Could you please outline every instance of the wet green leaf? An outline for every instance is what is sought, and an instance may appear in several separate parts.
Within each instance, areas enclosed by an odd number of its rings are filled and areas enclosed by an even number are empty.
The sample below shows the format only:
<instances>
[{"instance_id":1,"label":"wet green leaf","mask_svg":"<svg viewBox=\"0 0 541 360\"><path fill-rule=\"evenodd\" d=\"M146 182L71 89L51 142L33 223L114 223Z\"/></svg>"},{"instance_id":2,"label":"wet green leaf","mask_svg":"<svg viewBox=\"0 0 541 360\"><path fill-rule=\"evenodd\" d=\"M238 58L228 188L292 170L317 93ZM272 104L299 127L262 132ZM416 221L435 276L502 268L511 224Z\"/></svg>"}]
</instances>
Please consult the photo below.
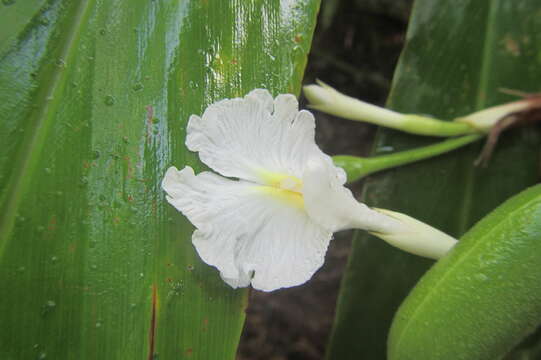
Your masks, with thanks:
<instances>
[{"instance_id":1,"label":"wet green leaf","mask_svg":"<svg viewBox=\"0 0 541 360\"><path fill-rule=\"evenodd\" d=\"M502 87L531 92L539 91L541 79L541 6L537 0L503 1L449 0L443 1L417 0L414 7L405 48L396 71L389 106L401 112L431 114L437 117L450 119L486 107L514 100L514 98L499 91ZM404 212L455 236L460 236L476 222L506 199L538 181L539 173L541 135L537 127L511 130L503 135L488 168L475 168L472 164L480 152L480 143L439 157L400 168L370 178L365 189L364 199L368 205ZM433 262L400 252L373 237L363 236L355 241L338 302L337 316L329 348L328 359L385 359L387 336L393 315L409 291ZM383 129L376 140L375 149L391 146L397 151L411 149L434 141Z\"/></svg>"},{"instance_id":2,"label":"wet green leaf","mask_svg":"<svg viewBox=\"0 0 541 360\"><path fill-rule=\"evenodd\" d=\"M442 359L498 359L505 355L527 335L533 332L541 322L541 236L541 185L537 185L510 199L478 223L462 237L458 245L423 277L401 306L393 322L388 343L389 359Z\"/></svg>"},{"instance_id":3,"label":"wet green leaf","mask_svg":"<svg viewBox=\"0 0 541 360\"><path fill-rule=\"evenodd\" d=\"M191 244L192 225L167 203L159 184L167 167L190 165L197 170L203 169L196 154L187 152L184 143L187 118L218 99L243 95L255 87L265 87L275 94L287 92L298 94L319 4L318 0L278 1L129 1L125 0L41 1L10 0L0 3L0 139L3 148L0 157L0 319L0 359L233 359L243 323L247 298L244 290L234 291L221 281L216 270L201 262Z\"/></svg>"}]
</instances>

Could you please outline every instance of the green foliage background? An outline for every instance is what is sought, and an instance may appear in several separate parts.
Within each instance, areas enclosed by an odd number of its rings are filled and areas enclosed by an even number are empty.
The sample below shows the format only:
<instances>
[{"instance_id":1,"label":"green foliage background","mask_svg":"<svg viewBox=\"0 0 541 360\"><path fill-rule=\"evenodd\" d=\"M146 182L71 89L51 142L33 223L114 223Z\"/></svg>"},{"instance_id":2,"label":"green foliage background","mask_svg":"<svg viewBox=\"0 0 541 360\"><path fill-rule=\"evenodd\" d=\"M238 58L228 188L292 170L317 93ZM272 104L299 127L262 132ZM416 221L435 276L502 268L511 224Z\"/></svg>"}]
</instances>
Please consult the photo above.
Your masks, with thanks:
<instances>
[{"instance_id":1,"label":"green foliage background","mask_svg":"<svg viewBox=\"0 0 541 360\"><path fill-rule=\"evenodd\" d=\"M439 118L449 119L494 105L515 100L498 89L502 87L537 93L541 79L541 7L536 0L505 1L449 0L444 1L416 0L414 7L404 50L395 74L388 105L401 112L431 114ZM480 143L438 158L372 176L364 188L364 200L370 205L404 212L455 236L460 236L477 221L512 195L539 181L541 133L538 128L524 128L510 131L502 137L488 168L475 168L473 163L480 151ZM338 303L337 315L329 347L328 359L385 359L387 336L393 315L406 295L433 262L400 252L372 237L360 236L354 244ZM428 144L433 140L381 129L376 139L375 152L389 146L398 151ZM529 350L517 350L525 357ZM523 345L533 347L536 342Z\"/></svg>"}]
</instances>

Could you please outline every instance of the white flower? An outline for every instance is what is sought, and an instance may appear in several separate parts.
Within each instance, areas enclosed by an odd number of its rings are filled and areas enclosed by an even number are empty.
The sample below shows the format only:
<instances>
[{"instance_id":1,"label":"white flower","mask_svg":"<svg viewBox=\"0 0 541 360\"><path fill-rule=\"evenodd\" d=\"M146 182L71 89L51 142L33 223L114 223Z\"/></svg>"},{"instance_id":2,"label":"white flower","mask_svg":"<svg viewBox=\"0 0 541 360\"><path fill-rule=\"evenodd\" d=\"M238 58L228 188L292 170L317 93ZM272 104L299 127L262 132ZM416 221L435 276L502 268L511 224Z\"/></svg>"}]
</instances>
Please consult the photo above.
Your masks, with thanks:
<instances>
[{"instance_id":1,"label":"white flower","mask_svg":"<svg viewBox=\"0 0 541 360\"><path fill-rule=\"evenodd\" d=\"M199 152L200 160L220 174L205 172L195 175L192 168L186 167L179 171L173 167L169 168L162 183L169 202L186 216L197 228L193 234L192 241L202 260L218 269L223 280L234 288L251 285L257 289L267 291L298 285L307 281L323 263L325 254L333 232L349 228L362 228L377 234L399 234L408 226L396 218L371 209L355 200L350 191L343 186L346 178L343 170L334 166L330 157L321 152L314 141L315 123L313 115L307 111L298 111L298 103L293 95L279 95L274 100L267 90L256 89L243 98L222 100L209 106L201 118L192 114L188 123L186 144L190 150Z\"/></svg>"}]
</instances>

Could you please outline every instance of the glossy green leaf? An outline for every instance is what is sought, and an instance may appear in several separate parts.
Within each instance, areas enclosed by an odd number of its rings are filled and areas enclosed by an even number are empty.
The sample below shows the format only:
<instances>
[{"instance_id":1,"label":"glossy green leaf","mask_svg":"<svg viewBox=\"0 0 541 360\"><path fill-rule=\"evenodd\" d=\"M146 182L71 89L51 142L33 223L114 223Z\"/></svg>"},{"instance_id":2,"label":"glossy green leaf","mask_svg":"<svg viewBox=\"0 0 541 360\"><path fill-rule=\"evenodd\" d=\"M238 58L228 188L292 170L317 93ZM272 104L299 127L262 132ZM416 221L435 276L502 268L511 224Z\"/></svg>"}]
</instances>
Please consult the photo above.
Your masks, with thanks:
<instances>
[{"instance_id":1,"label":"glossy green leaf","mask_svg":"<svg viewBox=\"0 0 541 360\"><path fill-rule=\"evenodd\" d=\"M405 48L396 71L389 106L401 112L431 114L439 118L449 119L494 105L515 100L498 90L502 87L536 93L541 83L541 5L537 0L504 1L448 0L443 1L417 0L413 10ZM503 134L488 168L475 168L472 163L479 155L481 144L475 144L439 157L399 168L370 178L365 187L364 200L368 205L400 211L432 225L454 236L460 236L476 222L508 198L538 181L539 173L541 135L538 128L521 128ZM328 359L385 359L387 336L393 315L409 291L433 262L400 252L372 237L364 236L355 241L339 297L337 314L328 352ZM433 140L385 130L379 132L374 149L393 147L397 151L430 144Z\"/></svg>"},{"instance_id":2,"label":"glossy green leaf","mask_svg":"<svg viewBox=\"0 0 541 360\"><path fill-rule=\"evenodd\" d=\"M217 271L201 262L191 244L192 225L166 202L159 183L169 165L203 168L196 155L187 151L184 144L186 123L190 114L199 114L210 103L225 97L241 96L257 87L265 87L275 94L287 92L298 94L319 4L318 0L278 1L130 1L126 0L38 1L11 0L0 3L0 142L3 148L0 158L0 319L0 359L14 359L233 359L243 323L248 292L229 288L220 279Z\"/></svg>"},{"instance_id":3,"label":"glossy green leaf","mask_svg":"<svg viewBox=\"0 0 541 360\"><path fill-rule=\"evenodd\" d=\"M401 306L394 319L389 337L389 359L414 360L431 359L499 359L541 323L541 240L541 185L537 185L510 199L478 223L460 239L460 243L422 278Z\"/></svg>"}]
</instances>

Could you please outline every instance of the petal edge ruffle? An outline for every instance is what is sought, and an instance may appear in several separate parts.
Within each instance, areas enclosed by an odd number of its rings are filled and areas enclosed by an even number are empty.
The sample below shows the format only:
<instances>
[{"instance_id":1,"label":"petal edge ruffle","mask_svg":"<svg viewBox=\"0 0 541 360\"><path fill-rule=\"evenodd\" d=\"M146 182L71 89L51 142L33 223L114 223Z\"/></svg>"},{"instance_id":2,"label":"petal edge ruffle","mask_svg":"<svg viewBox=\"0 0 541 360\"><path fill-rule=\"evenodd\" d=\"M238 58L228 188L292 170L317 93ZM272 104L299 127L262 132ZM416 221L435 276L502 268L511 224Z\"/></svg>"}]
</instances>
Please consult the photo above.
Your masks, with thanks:
<instances>
[{"instance_id":1,"label":"petal edge ruffle","mask_svg":"<svg viewBox=\"0 0 541 360\"><path fill-rule=\"evenodd\" d=\"M223 280L234 288L247 286L251 283L254 288L265 291L269 291L299 285L307 281L323 264L325 255L332 233L312 221L303 209L287 201L287 196L301 196L288 194L276 197L276 193L285 190L270 188L249 182L230 180L206 171L196 175L189 166L179 171L172 166L167 172L161 185L168 194L167 200L187 217L197 228L193 235L192 240L202 260L218 269Z\"/></svg>"}]
</instances>

